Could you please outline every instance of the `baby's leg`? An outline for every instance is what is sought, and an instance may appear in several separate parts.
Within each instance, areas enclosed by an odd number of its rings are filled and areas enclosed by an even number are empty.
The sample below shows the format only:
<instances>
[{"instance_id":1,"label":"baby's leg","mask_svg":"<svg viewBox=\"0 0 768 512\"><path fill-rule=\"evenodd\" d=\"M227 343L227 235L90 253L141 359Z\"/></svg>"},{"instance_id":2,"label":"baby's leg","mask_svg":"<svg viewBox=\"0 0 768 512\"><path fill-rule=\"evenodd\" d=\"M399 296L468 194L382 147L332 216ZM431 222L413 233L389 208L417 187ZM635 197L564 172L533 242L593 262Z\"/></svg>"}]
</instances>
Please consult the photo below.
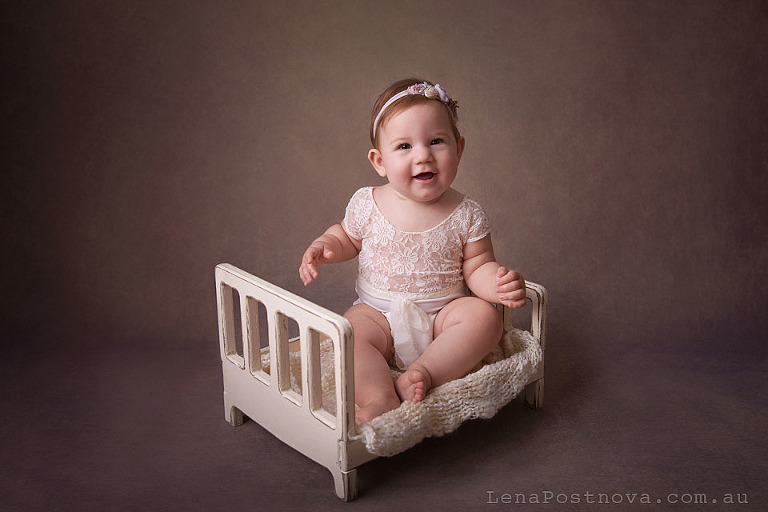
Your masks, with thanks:
<instances>
[{"instance_id":1,"label":"baby's leg","mask_svg":"<svg viewBox=\"0 0 768 512\"><path fill-rule=\"evenodd\" d=\"M420 401L429 389L463 376L487 355L499 343L503 328L500 314L492 304L475 297L462 297L446 305L436 317L434 329L435 336L434 340L420 357L398 379L395 386L402 400Z\"/></svg>"},{"instance_id":2,"label":"baby's leg","mask_svg":"<svg viewBox=\"0 0 768 512\"><path fill-rule=\"evenodd\" d=\"M360 304L352 307L344 315L353 325L354 337L355 398L359 409L356 414L357 422L366 422L400 405L400 401L395 391L387 360L392 354L393 343L389 325L384 315L367 305Z\"/></svg>"}]
</instances>

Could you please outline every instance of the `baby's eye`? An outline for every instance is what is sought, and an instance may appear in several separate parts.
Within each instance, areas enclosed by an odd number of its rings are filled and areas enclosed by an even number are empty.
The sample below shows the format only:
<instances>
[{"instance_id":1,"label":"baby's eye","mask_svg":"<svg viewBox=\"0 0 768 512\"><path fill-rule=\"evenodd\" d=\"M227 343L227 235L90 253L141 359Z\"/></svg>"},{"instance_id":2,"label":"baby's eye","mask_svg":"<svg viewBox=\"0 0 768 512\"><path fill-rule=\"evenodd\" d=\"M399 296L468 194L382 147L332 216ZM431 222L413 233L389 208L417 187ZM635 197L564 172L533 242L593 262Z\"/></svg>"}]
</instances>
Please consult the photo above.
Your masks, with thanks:
<instances>
[{"instance_id":1,"label":"baby's eye","mask_svg":"<svg viewBox=\"0 0 768 512\"><path fill-rule=\"evenodd\" d=\"M411 147L412 146L408 143L402 143L396 147L400 150L410 149Z\"/></svg>"},{"instance_id":2,"label":"baby's eye","mask_svg":"<svg viewBox=\"0 0 768 512\"><path fill-rule=\"evenodd\" d=\"M442 144L445 141L441 138L435 138L437 139L433 139L430 143L432 145Z\"/></svg>"}]
</instances>

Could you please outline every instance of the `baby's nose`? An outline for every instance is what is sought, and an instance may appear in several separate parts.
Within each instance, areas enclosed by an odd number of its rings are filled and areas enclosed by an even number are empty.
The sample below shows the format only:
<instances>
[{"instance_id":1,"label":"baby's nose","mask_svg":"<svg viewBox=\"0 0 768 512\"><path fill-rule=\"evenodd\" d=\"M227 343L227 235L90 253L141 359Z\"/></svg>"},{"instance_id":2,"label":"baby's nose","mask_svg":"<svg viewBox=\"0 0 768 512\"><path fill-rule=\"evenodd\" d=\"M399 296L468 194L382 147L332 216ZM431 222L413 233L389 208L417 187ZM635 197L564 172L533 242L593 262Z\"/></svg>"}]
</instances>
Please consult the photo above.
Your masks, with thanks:
<instances>
[{"instance_id":1,"label":"baby's nose","mask_svg":"<svg viewBox=\"0 0 768 512\"><path fill-rule=\"evenodd\" d=\"M421 145L416 148L416 160L420 162L423 161L430 161L432 157L431 146Z\"/></svg>"}]
</instances>

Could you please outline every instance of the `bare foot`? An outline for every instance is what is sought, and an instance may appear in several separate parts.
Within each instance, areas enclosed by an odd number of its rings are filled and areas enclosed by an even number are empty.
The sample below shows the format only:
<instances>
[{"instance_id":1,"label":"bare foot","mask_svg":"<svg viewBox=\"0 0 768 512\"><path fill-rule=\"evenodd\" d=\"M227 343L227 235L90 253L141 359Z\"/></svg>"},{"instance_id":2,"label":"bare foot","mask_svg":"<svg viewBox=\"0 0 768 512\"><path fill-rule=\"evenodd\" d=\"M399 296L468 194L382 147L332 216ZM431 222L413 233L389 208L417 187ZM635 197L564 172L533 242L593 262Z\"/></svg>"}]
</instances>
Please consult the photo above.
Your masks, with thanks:
<instances>
[{"instance_id":1,"label":"bare foot","mask_svg":"<svg viewBox=\"0 0 768 512\"><path fill-rule=\"evenodd\" d=\"M395 396L394 397L377 400L373 400L362 406L356 411L356 423L365 423L371 421L372 419L400 406L400 400Z\"/></svg>"},{"instance_id":2,"label":"bare foot","mask_svg":"<svg viewBox=\"0 0 768 512\"><path fill-rule=\"evenodd\" d=\"M401 400L406 401L419 402L425 397L426 393L429 389L431 382L431 377L427 369L420 365L413 364L395 381L395 388Z\"/></svg>"}]
</instances>

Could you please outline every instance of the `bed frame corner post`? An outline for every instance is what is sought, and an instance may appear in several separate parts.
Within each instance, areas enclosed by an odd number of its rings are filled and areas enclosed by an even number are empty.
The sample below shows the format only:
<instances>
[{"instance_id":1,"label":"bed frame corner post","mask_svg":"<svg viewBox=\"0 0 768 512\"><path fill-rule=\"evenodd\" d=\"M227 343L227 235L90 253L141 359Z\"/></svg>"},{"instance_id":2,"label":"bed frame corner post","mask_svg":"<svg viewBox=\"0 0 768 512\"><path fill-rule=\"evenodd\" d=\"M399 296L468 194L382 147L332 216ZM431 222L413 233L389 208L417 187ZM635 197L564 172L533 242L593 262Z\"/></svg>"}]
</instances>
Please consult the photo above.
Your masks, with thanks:
<instances>
[{"instance_id":1,"label":"bed frame corner post","mask_svg":"<svg viewBox=\"0 0 768 512\"><path fill-rule=\"evenodd\" d=\"M548 299L546 287L529 281L526 285L526 297L532 301L531 332L534 337L538 339L542 352L542 358L535 376L536 380L529 383L525 388L525 402L527 406L533 409L541 409L544 405L544 380L543 375L544 353L546 346L546 326Z\"/></svg>"},{"instance_id":2,"label":"bed frame corner post","mask_svg":"<svg viewBox=\"0 0 768 512\"><path fill-rule=\"evenodd\" d=\"M525 388L525 402L527 406L533 409L541 409L544 404L544 392L543 388L544 380L545 379L541 378L529 384Z\"/></svg>"},{"instance_id":3,"label":"bed frame corner post","mask_svg":"<svg viewBox=\"0 0 768 512\"><path fill-rule=\"evenodd\" d=\"M340 470L332 471L334 479L336 493L337 497L347 502L354 500L357 496L357 469L352 469L348 471L342 471Z\"/></svg>"},{"instance_id":4,"label":"bed frame corner post","mask_svg":"<svg viewBox=\"0 0 768 512\"><path fill-rule=\"evenodd\" d=\"M227 406L225 397L225 420L232 426L236 427L241 425L245 422L245 417L243 413L237 407L233 406Z\"/></svg>"}]
</instances>

